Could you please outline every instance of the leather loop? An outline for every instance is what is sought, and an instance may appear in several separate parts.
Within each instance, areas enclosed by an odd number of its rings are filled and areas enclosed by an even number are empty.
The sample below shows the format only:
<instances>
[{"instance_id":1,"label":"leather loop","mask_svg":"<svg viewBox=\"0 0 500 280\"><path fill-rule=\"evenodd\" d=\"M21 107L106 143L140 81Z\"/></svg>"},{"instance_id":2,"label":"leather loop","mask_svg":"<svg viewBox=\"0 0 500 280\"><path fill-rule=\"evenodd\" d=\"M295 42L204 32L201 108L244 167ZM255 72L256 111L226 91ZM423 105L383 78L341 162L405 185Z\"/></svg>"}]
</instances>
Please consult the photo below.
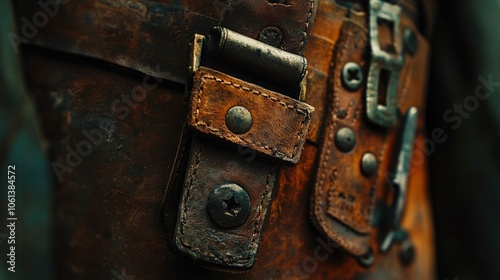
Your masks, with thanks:
<instances>
[{"instance_id":1,"label":"leather loop","mask_svg":"<svg viewBox=\"0 0 500 280\"><path fill-rule=\"evenodd\" d=\"M194 77L195 83L192 91L188 124L200 132L252 149L266 155L277 158L290 163L297 163L305 141L312 113L314 108L297 100L236 79L217 71L202 67ZM249 131L242 134L232 133L225 123L226 112L234 106L241 106L249 110L253 123Z\"/></svg>"}]
</instances>

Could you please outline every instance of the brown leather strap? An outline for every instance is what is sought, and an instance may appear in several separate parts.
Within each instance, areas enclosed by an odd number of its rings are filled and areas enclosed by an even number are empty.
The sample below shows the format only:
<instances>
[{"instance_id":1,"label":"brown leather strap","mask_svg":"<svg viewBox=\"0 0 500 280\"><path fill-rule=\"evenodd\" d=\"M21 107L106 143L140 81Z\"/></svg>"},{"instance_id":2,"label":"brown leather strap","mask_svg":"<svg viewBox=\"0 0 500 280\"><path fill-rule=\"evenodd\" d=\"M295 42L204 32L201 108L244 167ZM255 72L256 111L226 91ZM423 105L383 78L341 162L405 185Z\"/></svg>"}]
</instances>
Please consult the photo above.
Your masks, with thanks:
<instances>
[{"instance_id":1,"label":"brown leather strap","mask_svg":"<svg viewBox=\"0 0 500 280\"><path fill-rule=\"evenodd\" d=\"M195 1L191 0L154 2L137 0L133 1L120 0L114 1L94 1L63 1L67 4L57 4L53 1L46 1L53 4L41 7L37 1L24 1L17 3L19 34L13 43L18 49L24 43L99 59L142 72L149 75L171 81L184 84L186 72L178 70L188 68L189 43L194 33L207 34L210 28L219 24L255 39L267 40L281 32L279 47L293 53L302 54L306 45L308 33L313 23L318 0L289 0L285 1L257 0L248 1L238 0ZM35 14L46 14L48 19L45 23L33 19ZM188 7L187 11L177 7Z\"/></svg>"},{"instance_id":2,"label":"brown leather strap","mask_svg":"<svg viewBox=\"0 0 500 280\"><path fill-rule=\"evenodd\" d=\"M316 0L254 0L250 1L240 0L231 0L226 8L225 13L221 20L220 25L236 31L249 37L260 40L292 53L303 55L306 45L309 33L312 28L318 4Z\"/></svg>"},{"instance_id":3,"label":"brown leather strap","mask_svg":"<svg viewBox=\"0 0 500 280\"><path fill-rule=\"evenodd\" d=\"M354 23L347 20L342 28L333 59L334 65L329 81L329 106L317 174L313 202L313 218L320 230L326 234L346 250L356 255L365 254L368 248L368 235L371 231L371 220L376 192L376 188L380 172L368 177L364 176L359 167L362 158L365 153L375 154L378 162L382 161L386 144L385 139L387 134L384 130L372 129L364 123L362 112L365 86L354 92L348 91L342 84L342 73L344 65L350 62L357 63L364 69L360 75L366 75L368 65L366 58L368 49L366 32ZM354 132L352 141L356 142L354 150L345 151L336 144L336 134L343 129L349 129Z\"/></svg>"},{"instance_id":4,"label":"brown leather strap","mask_svg":"<svg viewBox=\"0 0 500 280\"><path fill-rule=\"evenodd\" d=\"M398 120L397 125L391 128L384 128L371 124L366 116L365 84L359 89L353 92L346 89L342 82L342 71L345 64L349 62L360 64L365 83L370 65L369 38L365 20L360 20L356 15L344 21L333 53L326 98L328 107L322 111L325 113L325 126L322 138L318 138L320 143L320 154L311 210L313 221L320 231L336 242L346 251L357 256L361 256L368 252L370 247L374 249L380 245L373 232L381 232L373 219L376 201L383 205L389 203L392 192L388 186L386 176L395 163L393 155L397 153L395 149L401 127L402 116L413 105L423 112L426 63L428 52L428 44L419 32L414 22L406 16L401 16L401 30L409 29L415 32L418 48L414 54L405 53L405 62L401 71L397 95ZM356 139L355 145L349 150L342 149L336 142L336 136L339 131L346 128L350 129ZM362 158L369 153L374 156L377 167L374 173L367 175L362 168ZM423 114L420 114L419 126L423 126ZM382 34L382 42L387 41L387 34Z\"/></svg>"}]
</instances>

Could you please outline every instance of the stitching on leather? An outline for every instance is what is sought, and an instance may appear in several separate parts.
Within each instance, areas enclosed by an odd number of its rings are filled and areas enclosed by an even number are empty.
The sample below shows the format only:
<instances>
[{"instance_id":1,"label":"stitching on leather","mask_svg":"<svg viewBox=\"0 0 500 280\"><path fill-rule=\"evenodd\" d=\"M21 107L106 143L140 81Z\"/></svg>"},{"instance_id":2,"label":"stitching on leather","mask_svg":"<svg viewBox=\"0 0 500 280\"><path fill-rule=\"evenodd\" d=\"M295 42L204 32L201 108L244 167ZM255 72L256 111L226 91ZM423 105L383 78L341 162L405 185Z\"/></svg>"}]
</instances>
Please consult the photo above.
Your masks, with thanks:
<instances>
[{"instance_id":1,"label":"stitching on leather","mask_svg":"<svg viewBox=\"0 0 500 280\"><path fill-rule=\"evenodd\" d=\"M185 242L184 238L184 227L186 224L186 219L188 207L188 202L195 177L197 173L199 165L201 161L201 144L200 144L196 155L196 159L195 164L192 175L189 180L189 183L186 192L185 192L182 200L184 204L183 210L181 216L181 227L180 231L181 235L180 242L187 248L195 252L200 253L206 255L223 262L226 262L223 257L215 254L192 246ZM267 175L266 184L258 207L259 211L255 222L251 240L249 246L249 250L251 251L256 249L255 244L259 231L259 224L265 215L261 210L272 188L270 184L270 179L274 170L272 168ZM229 260L231 261L247 261L251 258L250 256L241 259L235 258Z\"/></svg>"},{"instance_id":2,"label":"stitching on leather","mask_svg":"<svg viewBox=\"0 0 500 280\"><path fill-rule=\"evenodd\" d=\"M326 153L325 157L321 161L321 171L320 180L317 188L319 192L320 197L323 198L324 194L326 171L332 169L338 169L335 163L329 168L328 168L334 135L335 128L337 127L337 113L339 106L339 94L334 90L338 88L337 86L340 80L335 77L334 76L333 97L334 102L330 108L331 112L331 118L325 131L329 131L327 141L325 146L326 148ZM323 219L323 211L316 201L315 207L316 215L315 215L318 220L320 225L328 236L332 237L338 244L345 248L349 251L360 251L361 247L347 241L342 238L341 236L324 225L325 223L325 219ZM346 49L341 47L340 52L341 57L345 56ZM339 73L338 69L334 69L334 73ZM336 68L340 67L339 63Z\"/></svg>"},{"instance_id":3,"label":"stitching on leather","mask_svg":"<svg viewBox=\"0 0 500 280\"><path fill-rule=\"evenodd\" d=\"M311 0L310 3L310 8L308 12L307 19L305 25L304 35L302 40L300 44L302 46L304 44L307 37L309 25L312 17L314 6L314 0Z\"/></svg>"},{"instance_id":4,"label":"stitching on leather","mask_svg":"<svg viewBox=\"0 0 500 280\"><path fill-rule=\"evenodd\" d=\"M257 141L248 140L237 135L223 132L219 129L212 126L198 119L201 101L201 96L203 92L203 87L198 92L197 99L197 103L195 115L195 121L196 125L205 126L212 132L218 136L224 138L235 137L242 142L250 145L254 145L260 148L271 151L275 155L286 158L293 159L297 154L300 141L305 135L304 127L306 122L310 119L310 115L308 111L282 101L280 99L250 88L236 84L210 75L206 75L201 78L203 79L207 79L245 91L250 92L258 96L261 96L271 101L279 104L290 110L295 111L305 116L301 123L294 147L292 153L289 154L280 152L280 150Z\"/></svg>"},{"instance_id":5,"label":"stitching on leather","mask_svg":"<svg viewBox=\"0 0 500 280\"><path fill-rule=\"evenodd\" d=\"M253 233L252 234L252 239L250 245L251 246L253 246L255 242L258 235L258 230L259 222L263 219L262 214L263 216L263 211L261 211L263 205L271 190L270 181L271 175L272 177L273 170L270 170L270 171L267 176L266 185L263 194L262 194L259 206L259 214L256 219Z\"/></svg>"}]
</instances>

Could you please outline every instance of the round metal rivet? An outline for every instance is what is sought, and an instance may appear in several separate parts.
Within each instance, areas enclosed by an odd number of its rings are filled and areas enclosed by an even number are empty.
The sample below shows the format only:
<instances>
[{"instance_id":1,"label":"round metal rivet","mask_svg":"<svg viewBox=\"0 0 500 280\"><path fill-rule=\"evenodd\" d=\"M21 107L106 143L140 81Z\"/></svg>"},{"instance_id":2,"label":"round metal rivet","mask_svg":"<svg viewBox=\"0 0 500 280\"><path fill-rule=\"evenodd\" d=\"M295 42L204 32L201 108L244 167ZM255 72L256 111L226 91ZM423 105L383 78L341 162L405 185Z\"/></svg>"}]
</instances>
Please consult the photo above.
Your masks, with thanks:
<instances>
[{"instance_id":1,"label":"round metal rivet","mask_svg":"<svg viewBox=\"0 0 500 280\"><path fill-rule=\"evenodd\" d=\"M415 254L415 249L411 240L407 239L401 245L401 249L399 253L400 260L402 264L407 265L411 264L413 262Z\"/></svg>"},{"instance_id":2,"label":"round metal rivet","mask_svg":"<svg viewBox=\"0 0 500 280\"><path fill-rule=\"evenodd\" d=\"M415 34L410 28L406 28L404 32L404 45L406 50L412 55L416 53L418 49L418 40Z\"/></svg>"},{"instance_id":3,"label":"round metal rivet","mask_svg":"<svg viewBox=\"0 0 500 280\"><path fill-rule=\"evenodd\" d=\"M351 62L347 62L343 68L342 73L342 80L343 84L347 89L351 91L355 91L359 89L363 82L363 73L361 68L357 63Z\"/></svg>"},{"instance_id":4,"label":"round metal rivet","mask_svg":"<svg viewBox=\"0 0 500 280\"><path fill-rule=\"evenodd\" d=\"M340 151L345 152L349 152L355 147L356 143L356 137L353 131L349 128L343 128L339 130L335 136L335 141L337 146Z\"/></svg>"},{"instance_id":5,"label":"round metal rivet","mask_svg":"<svg viewBox=\"0 0 500 280\"><path fill-rule=\"evenodd\" d=\"M280 48L282 44L283 38L283 34L280 29L276 27L271 26L263 29L260 33L259 37L259 41L266 43L277 48Z\"/></svg>"},{"instance_id":6,"label":"round metal rivet","mask_svg":"<svg viewBox=\"0 0 500 280\"><path fill-rule=\"evenodd\" d=\"M252 116L250 112L244 107L240 106L234 106L228 110L227 114L225 119L226 125L230 131L236 134L242 134L248 132L252 126L253 122Z\"/></svg>"},{"instance_id":7,"label":"round metal rivet","mask_svg":"<svg viewBox=\"0 0 500 280\"><path fill-rule=\"evenodd\" d=\"M378 163L376 157L371 153L367 153L363 155L361 162L361 169L363 174L368 177L374 175L378 168Z\"/></svg>"},{"instance_id":8,"label":"round metal rivet","mask_svg":"<svg viewBox=\"0 0 500 280\"><path fill-rule=\"evenodd\" d=\"M207 209L211 218L216 225L225 228L234 228L242 225L248 218L250 211L250 200L248 194L243 188L236 184L226 184L217 187L209 194Z\"/></svg>"},{"instance_id":9,"label":"round metal rivet","mask_svg":"<svg viewBox=\"0 0 500 280\"><path fill-rule=\"evenodd\" d=\"M337 113L337 118L341 119L345 119L343 118L347 117L347 111L344 109L339 109Z\"/></svg>"},{"instance_id":10,"label":"round metal rivet","mask_svg":"<svg viewBox=\"0 0 500 280\"><path fill-rule=\"evenodd\" d=\"M375 256L372 248L370 247L367 253L366 253L362 256L358 257L358 263L364 267L369 267L373 265L375 261Z\"/></svg>"}]
</instances>

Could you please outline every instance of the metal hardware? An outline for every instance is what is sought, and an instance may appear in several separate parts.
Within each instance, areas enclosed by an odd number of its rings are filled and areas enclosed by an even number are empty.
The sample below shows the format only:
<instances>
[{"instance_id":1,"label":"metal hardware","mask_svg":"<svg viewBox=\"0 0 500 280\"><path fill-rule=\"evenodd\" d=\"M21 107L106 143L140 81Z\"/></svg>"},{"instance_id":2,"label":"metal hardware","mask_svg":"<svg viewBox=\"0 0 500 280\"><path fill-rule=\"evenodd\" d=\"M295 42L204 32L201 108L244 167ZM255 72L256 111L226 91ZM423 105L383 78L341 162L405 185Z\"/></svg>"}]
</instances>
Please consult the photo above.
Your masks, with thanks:
<instances>
[{"instance_id":1,"label":"metal hardware","mask_svg":"<svg viewBox=\"0 0 500 280\"><path fill-rule=\"evenodd\" d=\"M406 51L412 55L416 53L418 49L418 39L415 34L410 28L406 28L403 35L404 39L404 44Z\"/></svg>"},{"instance_id":2,"label":"metal hardware","mask_svg":"<svg viewBox=\"0 0 500 280\"><path fill-rule=\"evenodd\" d=\"M248 218L250 211L250 200L246 191L237 184L225 184L216 188L210 193L208 201L208 211L214 223L221 227L228 228L233 228L241 226Z\"/></svg>"},{"instance_id":3,"label":"metal hardware","mask_svg":"<svg viewBox=\"0 0 500 280\"><path fill-rule=\"evenodd\" d=\"M356 136L351 128L342 128L336 133L335 138L335 142L339 150L343 152L349 152L355 147L356 143Z\"/></svg>"},{"instance_id":4,"label":"metal hardware","mask_svg":"<svg viewBox=\"0 0 500 280\"><path fill-rule=\"evenodd\" d=\"M411 107L406 114L403 129L397 164L394 173L391 177L391 181L390 183L395 193L392 208L392 214L393 214L391 227L381 246L381 252L387 252L395 241L401 241L401 238L397 238L397 232L400 231L401 221L405 208L409 174L410 170L410 164L415 138L417 126L418 114L417 108Z\"/></svg>"},{"instance_id":5,"label":"metal hardware","mask_svg":"<svg viewBox=\"0 0 500 280\"><path fill-rule=\"evenodd\" d=\"M342 73L342 80L344 87L351 91L355 91L359 89L361 86L363 82L363 73L361 68L358 63L351 62L347 62L343 68Z\"/></svg>"},{"instance_id":6,"label":"metal hardware","mask_svg":"<svg viewBox=\"0 0 500 280\"><path fill-rule=\"evenodd\" d=\"M216 56L229 62L237 63L238 66L243 65L253 71L270 78L275 81L285 83L293 83L300 84L306 76L307 65L307 61L305 57L293 54L256 40L222 27L216 27L211 30L210 34L207 38L206 53Z\"/></svg>"},{"instance_id":7,"label":"metal hardware","mask_svg":"<svg viewBox=\"0 0 500 280\"><path fill-rule=\"evenodd\" d=\"M378 167L378 163L376 158L374 154L370 153L365 153L362 158L361 163L361 169L363 174L368 177L372 176L377 171Z\"/></svg>"},{"instance_id":8,"label":"metal hardware","mask_svg":"<svg viewBox=\"0 0 500 280\"><path fill-rule=\"evenodd\" d=\"M375 256L372 248L370 246L369 249L367 253L362 256L357 258L359 264L364 267L369 267L373 265L375 261Z\"/></svg>"},{"instance_id":9,"label":"metal hardware","mask_svg":"<svg viewBox=\"0 0 500 280\"><path fill-rule=\"evenodd\" d=\"M252 116L250 112L244 107L240 106L234 106L228 110L227 114L225 119L226 125L230 131L236 134L242 134L248 132L252 126L253 122Z\"/></svg>"},{"instance_id":10,"label":"metal hardware","mask_svg":"<svg viewBox=\"0 0 500 280\"><path fill-rule=\"evenodd\" d=\"M399 257L402 264L407 265L411 264L414 259L415 253L415 249L412 241L408 238L402 242L401 247L399 254Z\"/></svg>"},{"instance_id":11,"label":"metal hardware","mask_svg":"<svg viewBox=\"0 0 500 280\"><path fill-rule=\"evenodd\" d=\"M260 33L259 37L259 41L263 42L279 49L282 44L283 38L283 35L280 29L276 27L265 27Z\"/></svg>"},{"instance_id":12,"label":"metal hardware","mask_svg":"<svg viewBox=\"0 0 500 280\"><path fill-rule=\"evenodd\" d=\"M397 118L397 95L400 77L400 72L404 63L404 59L402 49L402 41L400 31L400 19L401 7L378 0L370 0L370 11L369 28L371 52L372 57L367 82L366 107L366 112L368 120L375 124L384 127L390 127L396 124ZM379 25L390 23L389 26L393 25L393 40L393 51L389 52L382 49L379 39ZM384 104L379 104L379 93L386 96ZM380 92L380 85L387 85L386 92ZM387 71L387 81L380 81L381 77L385 78L386 76L381 73Z\"/></svg>"},{"instance_id":13,"label":"metal hardware","mask_svg":"<svg viewBox=\"0 0 500 280\"><path fill-rule=\"evenodd\" d=\"M339 109L337 112L337 118L341 119L345 119L347 116L347 111L344 109Z\"/></svg>"}]
</instances>

